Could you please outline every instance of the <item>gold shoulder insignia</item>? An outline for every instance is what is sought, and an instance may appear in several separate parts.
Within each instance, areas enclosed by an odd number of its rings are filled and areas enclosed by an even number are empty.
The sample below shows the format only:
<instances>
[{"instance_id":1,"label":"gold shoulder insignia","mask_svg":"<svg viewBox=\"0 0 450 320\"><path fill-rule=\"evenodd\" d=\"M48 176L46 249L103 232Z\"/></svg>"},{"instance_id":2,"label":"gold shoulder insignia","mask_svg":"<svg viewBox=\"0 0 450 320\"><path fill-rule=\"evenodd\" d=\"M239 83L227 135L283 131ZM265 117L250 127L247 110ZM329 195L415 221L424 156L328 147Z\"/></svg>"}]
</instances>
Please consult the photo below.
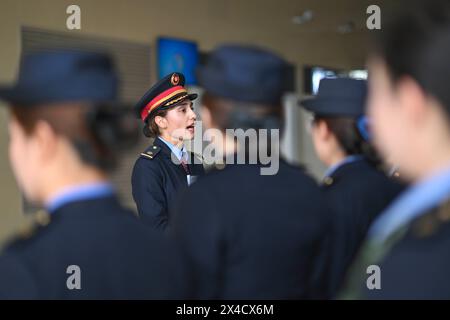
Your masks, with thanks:
<instances>
[{"instance_id":1,"label":"gold shoulder insignia","mask_svg":"<svg viewBox=\"0 0 450 320\"><path fill-rule=\"evenodd\" d=\"M440 224L435 215L429 214L425 214L425 215L419 218L417 222L412 225L412 230L415 236L419 238L424 238L432 236L437 230Z\"/></svg>"},{"instance_id":2,"label":"gold shoulder insignia","mask_svg":"<svg viewBox=\"0 0 450 320\"><path fill-rule=\"evenodd\" d=\"M448 200L441 205L438 210L437 213L438 218L443 222L449 222L450 218L450 200Z\"/></svg>"},{"instance_id":3,"label":"gold shoulder insignia","mask_svg":"<svg viewBox=\"0 0 450 320\"><path fill-rule=\"evenodd\" d=\"M34 219L35 223L42 227L46 226L50 223L51 219L51 217L49 213L47 211L43 210L38 210L34 215Z\"/></svg>"},{"instance_id":4,"label":"gold shoulder insignia","mask_svg":"<svg viewBox=\"0 0 450 320\"><path fill-rule=\"evenodd\" d=\"M413 225L416 236L423 238L423 237L427 237L431 236L437 232L442 224L448 223L450 220L450 199L441 204L438 208L426 214L419 218L417 222Z\"/></svg>"},{"instance_id":5,"label":"gold shoulder insignia","mask_svg":"<svg viewBox=\"0 0 450 320\"><path fill-rule=\"evenodd\" d=\"M323 179L323 184L326 186L330 186L334 183L334 179L332 177L328 176Z\"/></svg>"},{"instance_id":6,"label":"gold shoulder insignia","mask_svg":"<svg viewBox=\"0 0 450 320\"><path fill-rule=\"evenodd\" d=\"M143 156L150 159L153 159L153 154L151 153L141 153L141 156Z\"/></svg>"},{"instance_id":7,"label":"gold shoulder insignia","mask_svg":"<svg viewBox=\"0 0 450 320\"><path fill-rule=\"evenodd\" d=\"M161 149L160 147L153 145L154 146L150 146L150 148L146 151L141 153L140 155L144 157L149 159L153 159L159 152Z\"/></svg>"}]
</instances>

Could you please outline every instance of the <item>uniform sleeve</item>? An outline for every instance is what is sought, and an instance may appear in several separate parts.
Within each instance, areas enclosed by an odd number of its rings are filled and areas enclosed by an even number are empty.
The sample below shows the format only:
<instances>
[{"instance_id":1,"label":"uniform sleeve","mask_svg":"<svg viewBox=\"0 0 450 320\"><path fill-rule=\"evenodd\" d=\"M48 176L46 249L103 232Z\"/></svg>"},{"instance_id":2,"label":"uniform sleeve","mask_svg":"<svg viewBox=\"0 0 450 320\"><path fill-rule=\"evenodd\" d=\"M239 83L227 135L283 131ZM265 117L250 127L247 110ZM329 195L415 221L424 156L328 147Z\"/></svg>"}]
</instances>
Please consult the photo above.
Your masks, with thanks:
<instances>
[{"instance_id":1,"label":"uniform sleeve","mask_svg":"<svg viewBox=\"0 0 450 320\"><path fill-rule=\"evenodd\" d=\"M9 299L37 299L38 297L36 284L31 273L22 262L11 254L4 254L0 256L0 300Z\"/></svg>"},{"instance_id":2,"label":"uniform sleeve","mask_svg":"<svg viewBox=\"0 0 450 320\"><path fill-rule=\"evenodd\" d=\"M163 189L163 179L155 164L150 163L151 160L139 158L134 167L132 175L132 194L137 207L138 213L141 220L146 224L155 228L162 230L166 228L168 221L168 210L166 200L166 196Z\"/></svg>"}]
</instances>

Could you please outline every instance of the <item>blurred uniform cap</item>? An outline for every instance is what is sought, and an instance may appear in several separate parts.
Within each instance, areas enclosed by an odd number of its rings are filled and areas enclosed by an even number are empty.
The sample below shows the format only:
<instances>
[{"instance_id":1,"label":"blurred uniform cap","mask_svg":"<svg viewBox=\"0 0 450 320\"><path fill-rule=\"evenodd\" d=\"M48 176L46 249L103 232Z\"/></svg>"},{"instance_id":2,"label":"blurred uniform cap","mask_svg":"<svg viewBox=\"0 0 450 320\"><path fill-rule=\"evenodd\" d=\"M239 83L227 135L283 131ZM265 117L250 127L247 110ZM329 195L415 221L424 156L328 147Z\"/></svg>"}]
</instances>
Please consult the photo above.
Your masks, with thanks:
<instances>
[{"instance_id":1,"label":"blurred uniform cap","mask_svg":"<svg viewBox=\"0 0 450 320\"><path fill-rule=\"evenodd\" d=\"M287 64L282 58L275 54L260 48L247 46L231 45L225 45L217 48L210 54L207 64L198 69L198 79L201 86L210 93L219 97L228 98L237 101L249 102L253 103L275 105L279 104L286 87L287 68Z\"/></svg>"},{"instance_id":2,"label":"blurred uniform cap","mask_svg":"<svg viewBox=\"0 0 450 320\"><path fill-rule=\"evenodd\" d=\"M343 116L358 117L364 114L365 110L367 94L367 81L363 80L348 78L325 78L320 81L318 93L316 97L302 100L300 103L305 109L315 114L323 116Z\"/></svg>"},{"instance_id":3,"label":"blurred uniform cap","mask_svg":"<svg viewBox=\"0 0 450 320\"><path fill-rule=\"evenodd\" d=\"M101 102L112 102L117 99L118 80L112 59L106 54L97 53L62 51L44 52L25 55L21 61L19 76L15 85L8 87L4 86L0 87L0 98L16 105L27 107L42 104L72 101Z\"/></svg>"}]
</instances>

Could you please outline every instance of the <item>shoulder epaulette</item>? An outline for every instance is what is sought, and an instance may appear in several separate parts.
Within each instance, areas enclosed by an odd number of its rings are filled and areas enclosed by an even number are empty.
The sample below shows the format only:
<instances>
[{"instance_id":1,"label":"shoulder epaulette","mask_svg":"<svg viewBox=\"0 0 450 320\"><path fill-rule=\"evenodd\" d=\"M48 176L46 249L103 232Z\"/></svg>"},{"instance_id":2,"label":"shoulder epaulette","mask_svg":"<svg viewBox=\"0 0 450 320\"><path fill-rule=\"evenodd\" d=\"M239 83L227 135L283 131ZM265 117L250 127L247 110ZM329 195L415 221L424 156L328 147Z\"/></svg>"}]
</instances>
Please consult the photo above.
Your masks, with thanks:
<instances>
[{"instance_id":1,"label":"shoulder epaulette","mask_svg":"<svg viewBox=\"0 0 450 320\"><path fill-rule=\"evenodd\" d=\"M5 242L6 246L14 243L27 240L31 238L41 229L49 224L51 220L49 213L44 210L40 210L34 213L30 219L27 219L25 223L19 227L17 231Z\"/></svg>"},{"instance_id":2,"label":"shoulder epaulette","mask_svg":"<svg viewBox=\"0 0 450 320\"><path fill-rule=\"evenodd\" d=\"M428 237L436 233L441 225L450 222L450 201L446 201L436 208L418 218L416 222L412 226L414 235L420 238Z\"/></svg>"},{"instance_id":3,"label":"shoulder epaulette","mask_svg":"<svg viewBox=\"0 0 450 320\"><path fill-rule=\"evenodd\" d=\"M157 146L154 145L149 147L146 151L141 153L141 156L146 157L144 158L152 159L160 152L161 148Z\"/></svg>"}]
</instances>

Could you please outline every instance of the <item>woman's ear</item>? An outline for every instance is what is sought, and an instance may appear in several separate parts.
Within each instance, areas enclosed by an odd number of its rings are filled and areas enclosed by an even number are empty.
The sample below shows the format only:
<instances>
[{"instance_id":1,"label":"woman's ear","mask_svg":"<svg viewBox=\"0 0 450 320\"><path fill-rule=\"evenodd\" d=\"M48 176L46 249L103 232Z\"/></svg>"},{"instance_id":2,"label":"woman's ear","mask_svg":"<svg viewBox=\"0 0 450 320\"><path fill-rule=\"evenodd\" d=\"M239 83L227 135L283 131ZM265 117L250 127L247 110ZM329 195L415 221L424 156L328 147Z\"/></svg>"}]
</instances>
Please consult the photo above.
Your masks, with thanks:
<instances>
[{"instance_id":1,"label":"woman's ear","mask_svg":"<svg viewBox=\"0 0 450 320\"><path fill-rule=\"evenodd\" d=\"M428 108L427 105L427 99L426 95L423 90L420 86L415 80L410 77L404 77L397 83L397 93L398 101L400 106L404 111L405 116L413 123L416 125L422 125L427 117L426 118Z\"/></svg>"},{"instance_id":2,"label":"woman's ear","mask_svg":"<svg viewBox=\"0 0 450 320\"><path fill-rule=\"evenodd\" d=\"M167 127L167 119L164 117L160 116L156 116L154 120L158 127L162 129L166 129Z\"/></svg>"},{"instance_id":3,"label":"woman's ear","mask_svg":"<svg viewBox=\"0 0 450 320\"><path fill-rule=\"evenodd\" d=\"M55 132L51 126L45 121L38 121L35 128L33 135L33 139L37 146L40 151L41 149L41 154L44 160L45 161L51 158L54 154L55 150L57 147L57 136Z\"/></svg>"},{"instance_id":4,"label":"woman's ear","mask_svg":"<svg viewBox=\"0 0 450 320\"><path fill-rule=\"evenodd\" d=\"M328 140L330 137L331 132L330 131L326 122L327 121L320 120L319 119L315 125L315 127L316 131L319 138L324 141L324 140Z\"/></svg>"}]
</instances>

